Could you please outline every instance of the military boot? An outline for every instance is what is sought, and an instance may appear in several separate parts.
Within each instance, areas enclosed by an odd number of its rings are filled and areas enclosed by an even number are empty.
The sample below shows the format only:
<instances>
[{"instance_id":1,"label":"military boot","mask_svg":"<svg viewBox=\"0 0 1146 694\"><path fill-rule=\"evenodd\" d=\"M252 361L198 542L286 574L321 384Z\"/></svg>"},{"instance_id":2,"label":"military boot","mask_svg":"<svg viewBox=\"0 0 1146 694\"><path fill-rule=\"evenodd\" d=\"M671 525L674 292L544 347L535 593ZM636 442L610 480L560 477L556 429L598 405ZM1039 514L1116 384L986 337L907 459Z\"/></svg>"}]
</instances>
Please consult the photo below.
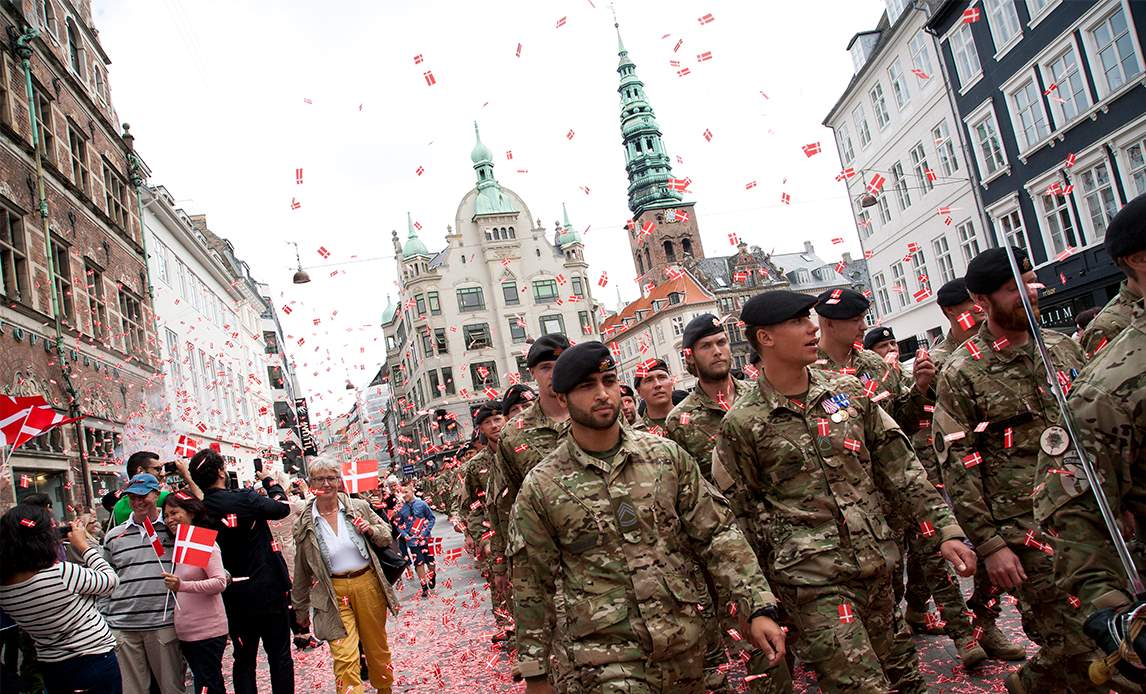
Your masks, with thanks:
<instances>
[{"instance_id":1,"label":"military boot","mask_svg":"<svg viewBox=\"0 0 1146 694\"><path fill-rule=\"evenodd\" d=\"M1026 659L1026 651L1024 647L1009 640L998 628L993 622L985 625L979 624L983 631L977 642L991 659L1018 661Z\"/></svg>"},{"instance_id":2,"label":"military boot","mask_svg":"<svg viewBox=\"0 0 1146 694\"><path fill-rule=\"evenodd\" d=\"M970 669L975 667L988 659L988 654L980 644L980 643L973 640L968 640L961 644L957 644L957 651L964 668Z\"/></svg>"},{"instance_id":3,"label":"military boot","mask_svg":"<svg viewBox=\"0 0 1146 694\"><path fill-rule=\"evenodd\" d=\"M909 607L905 610L904 617L913 634L920 635L939 635L943 633L943 629L939 624L939 620L934 619L930 620L927 619L928 614Z\"/></svg>"}]
</instances>

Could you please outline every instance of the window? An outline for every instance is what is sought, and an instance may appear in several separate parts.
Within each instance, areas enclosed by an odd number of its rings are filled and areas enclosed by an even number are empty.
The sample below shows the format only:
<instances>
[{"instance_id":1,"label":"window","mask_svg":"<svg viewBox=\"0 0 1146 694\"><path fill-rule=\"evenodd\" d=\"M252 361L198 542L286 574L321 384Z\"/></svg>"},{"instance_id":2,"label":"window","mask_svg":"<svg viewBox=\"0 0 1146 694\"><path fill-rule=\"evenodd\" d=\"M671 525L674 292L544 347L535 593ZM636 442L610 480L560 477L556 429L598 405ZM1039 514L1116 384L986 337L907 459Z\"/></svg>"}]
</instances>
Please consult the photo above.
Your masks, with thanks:
<instances>
[{"instance_id":1,"label":"window","mask_svg":"<svg viewBox=\"0 0 1146 694\"><path fill-rule=\"evenodd\" d=\"M1040 91L1032 78L1027 80L1016 89L1010 92L1011 109L1013 116L1016 135L1022 151L1031 148L1049 134L1049 128L1042 105Z\"/></svg>"},{"instance_id":2,"label":"window","mask_svg":"<svg viewBox=\"0 0 1146 694\"><path fill-rule=\"evenodd\" d=\"M441 370L441 376L445 390L445 394L450 395L456 394L456 387L452 372L452 367L443 367Z\"/></svg>"},{"instance_id":3,"label":"window","mask_svg":"<svg viewBox=\"0 0 1146 694\"><path fill-rule=\"evenodd\" d=\"M39 136L42 155L48 161L55 164L56 160L55 141L51 103L45 91L37 85L35 96L37 129Z\"/></svg>"},{"instance_id":4,"label":"window","mask_svg":"<svg viewBox=\"0 0 1146 694\"><path fill-rule=\"evenodd\" d=\"M153 255L156 261L157 274L164 283L170 286L170 269L169 250L154 237L152 237L152 243Z\"/></svg>"},{"instance_id":5,"label":"window","mask_svg":"<svg viewBox=\"0 0 1146 694\"><path fill-rule=\"evenodd\" d=\"M121 317L121 326L124 337L125 352L141 357L145 353L146 341L142 318L141 299L126 289L119 289L119 306Z\"/></svg>"},{"instance_id":6,"label":"window","mask_svg":"<svg viewBox=\"0 0 1146 694\"><path fill-rule=\"evenodd\" d=\"M106 160L103 163L103 175L105 190L106 209L113 222L122 229L126 229L128 221L127 208L128 202L126 182L114 170Z\"/></svg>"},{"instance_id":7,"label":"window","mask_svg":"<svg viewBox=\"0 0 1146 694\"><path fill-rule=\"evenodd\" d=\"M890 210L890 206L886 195L881 195L876 198L881 224L885 225L891 222L892 219Z\"/></svg>"},{"instance_id":8,"label":"window","mask_svg":"<svg viewBox=\"0 0 1146 694\"><path fill-rule=\"evenodd\" d=\"M920 142L911 149L910 153L913 169L919 182L919 186L923 193L933 190L934 185L928 173L930 170L922 143ZM934 176L934 171L930 173Z\"/></svg>"},{"instance_id":9,"label":"window","mask_svg":"<svg viewBox=\"0 0 1146 694\"><path fill-rule=\"evenodd\" d=\"M958 170L959 166L958 162L948 128L945 121L942 121L932 129L932 136L939 158L941 168L945 176L951 176Z\"/></svg>"},{"instance_id":10,"label":"window","mask_svg":"<svg viewBox=\"0 0 1146 694\"><path fill-rule=\"evenodd\" d=\"M445 328L436 328L434 331L434 344L435 350L438 355L448 354L449 350L448 344L448 340Z\"/></svg>"},{"instance_id":11,"label":"window","mask_svg":"<svg viewBox=\"0 0 1146 694\"><path fill-rule=\"evenodd\" d=\"M924 289L930 290L931 284L923 250L922 248L911 256L912 267L917 288L921 290Z\"/></svg>"},{"instance_id":12,"label":"window","mask_svg":"<svg viewBox=\"0 0 1146 694\"><path fill-rule=\"evenodd\" d=\"M871 140L870 132L862 104L855 106L852 112L853 123L857 129L857 133L860 141L861 147L865 149Z\"/></svg>"},{"instance_id":13,"label":"window","mask_svg":"<svg viewBox=\"0 0 1146 694\"><path fill-rule=\"evenodd\" d=\"M54 37L58 38L58 24L55 11L53 6L51 0L38 0L39 12L42 27L46 29Z\"/></svg>"},{"instance_id":14,"label":"window","mask_svg":"<svg viewBox=\"0 0 1146 694\"><path fill-rule=\"evenodd\" d=\"M873 278L874 287L881 314L886 315L892 313L892 308L886 283L886 279L883 273L877 273Z\"/></svg>"},{"instance_id":15,"label":"window","mask_svg":"<svg viewBox=\"0 0 1146 694\"><path fill-rule=\"evenodd\" d=\"M964 260L964 263L968 263L981 252L976 231L973 222L967 221L957 226L957 231Z\"/></svg>"},{"instance_id":16,"label":"window","mask_svg":"<svg viewBox=\"0 0 1146 694\"><path fill-rule=\"evenodd\" d=\"M441 314L441 309L438 291L431 291L426 294L429 308L430 314L436 316Z\"/></svg>"},{"instance_id":17,"label":"window","mask_svg":"<svg viewBox=\"0 0 1146 694\"><path fill-rule=\"evenodd\" d=\"M1087 218L1092 242L1102 239L1109 223L1118 210L1118 204L1113 189L1107 161L1103 161L1080 173L1077 180L1081 182L1084 212Z\"/></svg>"},{"instance_id":18,"label":"window","mask_svg":"<svg viewBox=\"0 0 1146 694\"><path fill-rule=\"evenodd\" d=\"M1068 196L1044 193L1040 195L1043 214L1043 219L1046 224L1045 232L1049 233L1051 244L1051 255L1057 255L1069 248L1075 248L1079 246L1069 207Z\"/></svg>"},{"instance_id":19,"label":"window","mask_svg":"<svg viewBox=\"0 0 1146 694\"><path fill-rule=\"evenodd\" d=\"M486 348L492 345L488 323L481 324L470 325L463 327L463 335L467 350L473 350Z\"/></svg>"},{"instance_id":20,"label":"window","mask_svg":"<svg viewBox=\"0 0 1146 694\"><path fill-rule=\"evenodd\" d=\"M932 240L933 251L940 267L941 279L944 284L953 280L956 278L948 242L944 235Z\"/></svg>"},{"instance_id":21,"label":"window","mask_svg":"<svg viewBox=\"0 0 1146 694\"><path fill-rule=\"evenodd\" d=\"M906 210L911 204L911 200L902 165L898 160L891 167L892 180L897 196L897 200L900 210Z\"/></svg>"},{"instance_id":22,"label":"window","mask_svg":"<svg viewBox=\"0 0 1146 694\"><path fill-rule=\"evenodd\" d=\"M95 93L102 102L106 104L108 97L106 81L102 68L93 63L91 70L92 78L92 86Z\"/></svg>"},{"instance_id":23,"label":"window","mask_svg":"<svg viewBox=\"0 0 1146 694\"><path fill-rule=\"evenodd\" d=\"M896 297L898 307L901 308L907 304L907 286L903 264L902 262L896 262L891 265L892 277L892 291Z\"/></svg>"},{"instance_id":24,"label":"window","mask_svg":"<svg viewBox=\"0 0 1146 694\"><path fill-rule=\"evenodd\" d=\"M674 246L671 240L665 240L663 243L663 247L666 259L670 262L674 262L676 260L676 256Z\"/></svg>"},{"instance_id":25,"label":"window","mask_svg":"<svg viewBox=\"0 0 1146 694\"><path fill-rule=\"evenodd\" d=\"M50 243L52 252L53 270L55 277L55 297L59 311L64 321L70 325L74 325L74 310L69 248L67 244L53 235Z\"/></svg>"},{"instance_id":26,"label":"window","mask_svg":"<svg viewBox=\"0 0 1146 694\"><path fill-rule=\"evenodd\" d=\"M581 277L575 276L571 278L571 288L573 296L584 297L584 292L583 283Z\"/></svg>"},{"instance_id":27,"label":"window","mask_svg":"<svg viewBox=\"0 0 1146 694\"><path fill-rule=\"evenodd\" d=\"M516 344L523 343L527 340L526 328L522 317L518 316L513 316L508 318L509 329L512 342Z\"/></svg>"},{"instance_id":28,"label":"window","mask_svg":"<svg viewBox=\"0 0 1146 694\"><path fill-rule=\"evenodd\" d=\"M861 209L857 214L857 227L861 236L861 238L866 239L871 237L873 233L872 224L870 216L870 212L866 209Z\"/></svg>"},{"instance_id":29,"label":"window","mask_svg":"<svg viewBox=\"0 0 1146 694\"><path fill-rule=\"evenodd\" d=\"M26 240L23 221L19 215L10 209L0 206L0 292L7 301L16 301L25 302L29 300Z\"/></svg>"},{"instance_id":30,"label":"window","mask_svg":"<svg viewBox=\"0 0 1146 694\"><path fill-rule=\"evenodd\" d=\"M1057 122L1057 126L1061 127L1089 108L1090 104L1089 94L1079 67L1074 47L1073 44L1047 63L1044 70L1044 81L1048 83L1047 88L1053 88L1050 99Z\"/></svg>"},{"instance_id":31,"label":"window","mask_svg":"<svg viewBox=\"0 0 1146 694\"><path fill-rule=\"evenodd\" d=\"M90 194L87 158L87 142L80 133L78 126L68 123L69 148L72 171L72 179L74 184L82 189L84 193Z\"/></svg>"},{"instance_id":32,"label":"window","mask_svg":"<svg viewBox=\"0 0 1146 694\"><path fill-rule=\"evenodd\" d=\"M487 387L492 387L496 388L500 386L496 363L492 361L485 362L475 362L470 365L471 382L475 391L479 391L483 390Z\"/></svg>"},{"instance_id":33,"label":"window","mask_svg":"<svg viewBox=\"0 0 1146 694\"><path fill-rule=\"evenodd\" d=\"M929 77L932 75L932 67L928 45L929 39L927 35L922 31L918 31L909 43L909 50L913 69L920 71Z\"/></svg>"},{"instance_id":34,"label":"window","mask_svg":"<svg viewBox=\"0 0 1146 694\"><path fill-rule=\"evenodd\" d=\"M887 0L888 14L888 19L889 23L894 25L896 21L910 3L909 0Z\"/></svg>"},{"instance_id":35,"label":"window","mask_svg":"<svg viewBox=\"0 0 1146 694\"><path fill-rule=\"evenodd\" d=\"M981 75L981 67L970 25L965 23L960 23L957 29L950 35L949 42L956 67L956 71L961 88L966 89L976 79Z\"/></svg>"},{"instance_id":36,"label":"window","mask_svg":"<svg viewBox=\"0 0 1146 694\"><path fill-rule=\"evenodd\" d=\"M416 315L423 318L427 312L427 307L425 297L423 294L418 294L415 298Z\"/></svg>"},{"instance_id":37,"label":"window","mask_svg":"<svg viewBox=\"0 0 1146 694\"><path fill-rule=\"evenodd\" d=\"M559 295L556 280L552 279L534 280L532 284L535 302L540 303L546 303L551 302L557 299Z\"/></svg>"},{"instance_id":38,"label":"window","mask_svg":"<svg viewBox=\"0 0 1146 694\"><path fill-rule=\"evenodd\" d=\"M854 150L846 124L842 124L837 127L836 133L839 150L842 158L845 163L850 163L854 158Z\"/></svg>"},{"instance_id":39,"label":"window","mask_svg":"<svg viewBox=\"0 0 1146 694\"><path fill-rule=\"evenodd\" d=\"M83 50L79 42L78 34L75 23L70 17L66 21L67 44L70 69L82 80L84 76L83 67L83 60L82 56Z\"/></svg>"},{"instance_id":40,"label":"window","mask_svg":"<svg viewBox=\"0 0 1146 694\"><path fill-rule=\"evenodd\" d=\"M681 336L683 332L684 325L682 316L676 316L671 319L673 337Z\"/></svg>"},{"instance_id":41,"label":"window","mask_svg":"<svg viewBox=\"0 0 1146 694\"><path fill-rule=\"evenodd\" d=\"M527 360L525 356L517 355L515 359L517 371L522 382L525 383L532 382L534 379L527 365Z\"/></svg>"},{"instance_id":42,"label":"window","mask_svg":"<svg viewBox=\"0 0 1146 694\"><path fill-rule=\"evenodd\" d=\"M1126 151L1128 163L1128 174L1133 183L1135 190L1134 194L1127 196L1132 198L1138 195L1146 194L1146 138L1132 144Z\"/></svg>"},{"instance_id":43,"label":"window","mask_svg":"<svg viewBox=\"0 0 1146 694\"><path fill-rule=\"evenodd\" d=\"M541 335L550 334L565 334L565 328L563 318L560 314L541 315L540 322Z\"/></svg>"},{"instance_id":44,"label":"window","mask_svg":"<svg viewBox=\"0 0 1146 694\"><path fill-rule=\"evenodd\" d=\"M898 108L901 110L910 102L910 96L898 57L889 66L887 70L892 93Z\"/></svg>"},{"instance_id":45,"label":"window","mask_svg":"<svg viewBox=\"0 0 1146 694\"><path fill-rule=\"evenodd\" d=\"M1014 0L984 0L984 4L989 26L997 53L1002 51L1011 41L1021 34L1021 28Z\"/></svg>"},{"instance_id":46,"label":"window","mask_svg":"<svg viewBox=\"0 0 1146 694\"><path fill-rule=\"evenodd\" d=\"M1036 23L1036 19L1044 12L1046 8L1057 0L1026 0L1027 5L1032 25Z\"/></svg>"},{"instance_id":47,"label":"window","mask_svg":"<svg viewBox=\"0 0 1146 694\"><path fill-rule=\"evenodd\" d=\"M579 311L578 314L579 322L582 334L587 335L591 335L593 332L593 326L590 314L588 311Z\"/></svg>"},{"instance_id":48,"label":"window","mask_svg":"<svg viewBox=\"0 0 1146 694\"><path fill-rule=\"evenodd\" d=\"M993 111L983 116L971 126L977 159L984 178L1001 171L1006 165L1005 159L998 133L998 129Z\"/></svg>"},{"instance_id":49,"label":"window","mask_svg":"<svg viewBox=\"0 0 1146 694\"><path fill-rule=\"evenodd\" d=\"M423 354L428 357L433 355L433 338L430 329L426 328L420 332L421 336L421 341Z\"/></svg>"},{"instance_id":50,"label":"window","mask_svg":"<svg viewBox=\"0 0 1146 694\"><path fill-rule=\"evenodd\" d=\"M869 93L869 97L871 101L878 126L881 130L886 127L890 120L882 85L877 82L872 88Z\"/></svg>"},{"instance_id":51,"label":"window","mask_svg":"<svg viewBox=\"0 0 1146 694\"><path fill-rule=\"evenodd\" d=\"M1120 3L1114 11L1088 32L1090 42L1097 59L1090 61L1095 73L1099 75L1099 96L1103 97L1116 90L1142 71L1134 46L1134 38L1128 28L1123 7Z\"/></svg>"},{"instance_id":52,"label":"window","mask_svg":"<svg viewBox=\"0 0 1146 694\"><path fill-rule=\"evenodd\" d=\"M165 329L165 338L168 354L167 373L178 390L183 388L183 373L179 351L178 336L174 332L169 329Z\"/></svg>"},{"instance_id":53,"label":"window","mask_svg":"<svg viewBox=\"0 0 1146 694\"><path fill-rule=\"evenodd\" d=\"M506 305L519 305L520 303L519 291L517 285L514 283L503 283L502 285L503 295Z\"/></svg>"},{"instance_id":54,"label":"window","mask_svg":"<svg viewBox=\"0 0 1146 694\"><path fill-rule=\"evenodd\" d=\"M104 293L103 271L99 267L87 262L85 270L91 326L91 334L101 340L106 339L108 330L108 319ZM177 349L177 344L168 339L169 348L174 344L174 349ZM168 337L173 337L173 333Z\"/></svg>"},{"instance_id":55,"label":"window","mask_svg":"<svg viewBox=\"0 0 1146 694\"><path fill-rule=\"evenodd\" d=\"M460 312L480 310L484 310L485 307L482 287L458 288L457 293L458 308Z\"/></svg>"},{"instance_id":56,"label":"window","mask_svg":"<svg viewBox=\"0 0 1146 694\"><path fill-rule=\"evenodd\" d=\"M1027 242L1026 233L1019 210L1015 209L998 219L998 221L1004 237L1010 245L1026 250L1029 246Z\"/></svg>"}]
</instances>

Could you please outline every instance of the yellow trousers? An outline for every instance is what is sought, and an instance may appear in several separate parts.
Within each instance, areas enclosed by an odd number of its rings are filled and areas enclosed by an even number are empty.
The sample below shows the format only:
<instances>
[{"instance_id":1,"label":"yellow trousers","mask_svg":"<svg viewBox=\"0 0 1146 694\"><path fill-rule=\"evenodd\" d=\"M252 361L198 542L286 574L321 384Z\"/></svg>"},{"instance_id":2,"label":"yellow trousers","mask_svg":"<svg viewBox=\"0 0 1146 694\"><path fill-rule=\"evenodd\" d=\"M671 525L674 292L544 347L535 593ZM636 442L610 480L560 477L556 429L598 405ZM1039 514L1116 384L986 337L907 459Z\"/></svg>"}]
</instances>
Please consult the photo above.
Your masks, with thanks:
<instances>
[{"instance_id":1,"label":"yellow trousers","mask_svg":"<svg viewBox=\"0 0 1146 694\"><path fill-rule=\"evenodd\" d=\"M372 570L351 578L332 578L333 588L338 601L341 619L347 633L345 638L330 642L336 680L336 694L363 694L364 690L360 672L359 643L365 653L371 684L380 692L389 694L393 683L391 656L386 635L387 603L378 578Z\"/></svg>"}]
</instances>

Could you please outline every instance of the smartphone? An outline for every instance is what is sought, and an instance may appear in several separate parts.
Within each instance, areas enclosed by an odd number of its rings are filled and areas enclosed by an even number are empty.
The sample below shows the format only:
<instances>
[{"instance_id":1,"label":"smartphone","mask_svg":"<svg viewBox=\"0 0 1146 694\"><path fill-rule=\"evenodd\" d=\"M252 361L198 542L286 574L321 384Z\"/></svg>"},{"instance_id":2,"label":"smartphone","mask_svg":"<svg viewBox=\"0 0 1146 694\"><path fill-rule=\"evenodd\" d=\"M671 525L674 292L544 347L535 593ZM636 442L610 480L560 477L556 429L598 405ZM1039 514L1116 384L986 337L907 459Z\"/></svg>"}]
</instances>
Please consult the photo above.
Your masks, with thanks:
<instances>
[{"instance_id":1,"label":"smartphone","mask_svg":"<svg viewBox=\"0 0 1146 694\"><path fill-rule=\"evenodd\" d=\"M263 462L261 458L254 458L253 462L254 470L257 474L263 472Z\"/></svg>"},{"instance_id":2,"label":"smartphone","mask_svg":"<svg viewBox=\"0 0 1146 694\"><path fill-rule=\"evenodd\" d=\"M171 475L178 474L178 469L175 462L171 461L164 464L164 475Z\"/></svg>"}]
</instances>

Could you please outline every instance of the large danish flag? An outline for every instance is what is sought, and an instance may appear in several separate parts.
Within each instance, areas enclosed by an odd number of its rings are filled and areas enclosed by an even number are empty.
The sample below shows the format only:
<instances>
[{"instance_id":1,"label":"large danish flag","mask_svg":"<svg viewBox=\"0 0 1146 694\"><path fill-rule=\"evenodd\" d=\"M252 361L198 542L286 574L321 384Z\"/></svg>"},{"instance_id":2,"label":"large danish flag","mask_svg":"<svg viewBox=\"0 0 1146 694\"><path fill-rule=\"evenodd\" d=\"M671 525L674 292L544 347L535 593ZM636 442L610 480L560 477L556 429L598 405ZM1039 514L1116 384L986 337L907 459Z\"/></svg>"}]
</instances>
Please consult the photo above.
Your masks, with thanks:
<instances>
[{"instance_id":1,"label":"large danish flag","mask_svg":"<svg viewBox=\"0 0 1146 694\"><path fill-rule=\"evenodd\" d=\"M342 463L342 477L347 493L359 493L378 488L379 484L377 460L359 460L355 461Z\"/></svg>"},{"instance_id":2,"label":"large danish flag","mask_svg":"<svg viewBox=\"0 0 1146 694\"><path fill-rule=\"evenodd\" d=\"M190 565L206 569L214 549L217 531L207 528L184 524L178 527L174 545L174 563Z\"/></svg>"},{"instance_id":3,"label":"large danish flag","mask_svg":"<svg viewBox=\"0 0 1146 694\"><path fill-rule=\"evenodd\" d=\"M82 417L70 418L58 413L41 395L22 397L0 396L0 447L10 445L13 450L28 441L54 428L76 421Z\"/></svg>"}]
</instances>

